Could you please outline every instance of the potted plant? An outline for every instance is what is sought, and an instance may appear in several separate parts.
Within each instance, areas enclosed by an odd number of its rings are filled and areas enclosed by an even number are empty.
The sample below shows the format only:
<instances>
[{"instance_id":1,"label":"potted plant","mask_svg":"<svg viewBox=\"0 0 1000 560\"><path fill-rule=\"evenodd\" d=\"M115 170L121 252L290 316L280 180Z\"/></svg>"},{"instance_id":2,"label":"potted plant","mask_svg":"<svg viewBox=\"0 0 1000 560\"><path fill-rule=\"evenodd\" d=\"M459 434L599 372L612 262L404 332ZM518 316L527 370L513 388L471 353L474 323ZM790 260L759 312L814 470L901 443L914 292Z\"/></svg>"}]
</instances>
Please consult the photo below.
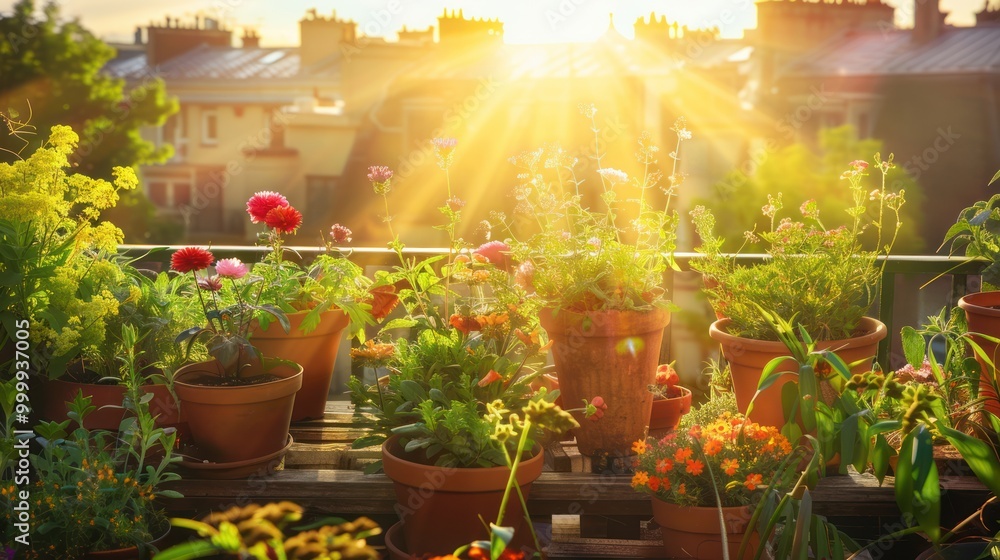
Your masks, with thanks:
<instances>
[{"instance_id":1,"label":"potted plant","mask_svg":"<svg viewBox=\"0 0 1000 560\"><path fill-rule=\"evenodd\" d=\"M327 519L309 524L309 528L294 527L293 524L303 522L303 509L290 501L263 505L253 504L244 507L234 506L227 510L209 514L199 521L180 518L170 519L174 527L195 531L199 537L174 546L157 554L155 560L185 560L223 555L259 560L278 558L290 560L311 560L317 558L335 558L345 560L378 560L380 556L376 550L367 544L366 540L381 533L379 526L372 520L362 516L351 523L340 519Z\"/></svg>"},{"instance_id":2,"label":"potted plant","mask_svg":"<svg viewBox=\"0 0 1000 560\"><path fill-rule=\"evenodd\" d=\"M524 288L515 283L503 264L504 254L492 243L470 251L453 237L462 207L452 196L442 209L452 245L450 255L437 255L421 261L404 258L403 245L391 230L391 217L386 217L401 264L376 282L404 286L397 294L406 316L385 322L378 336L352 351L352 357L364 365L389 374L368 383L358 378L350 380L355 409L375 415L374 434L356 441L354 447L383 446L380 466L394 483L401 526L398 544L411 554L448 554L482 534L482 520L502 521L517 530L522 544L528 543L523 499L542 470L543 456L536 442L543 428L560 432L578 425L571 415L552 404L558 392L532 392L531 383L544 365L545 342L536 324L536 315ZM391 188L391 171L374 166L369 177L377 194L386 197ZM439 156L445 163L454 143L439 141ZM393 336L399 327L411 330L408 337Z\"/></svg>"},{"instance_id":3,"label":"potted plant","mask_svg":"<svg viewBox=\"0 0 1000 560\"><path fill-rule=\"evenodd\" d=\"M175 252L171 258L171 269L177 273L193 275L196 296L203 307L205 325L186 329L176 339L189 350L199 338L206 338L204 345L211 360L189 364L179 369L174 376L174 386L196 450L196 459L227 465L237 473L248 464L270 461L290 445L288 433L295 396L302 384L302 367L295 363L264 356L247 340L253 322L266 313L277 320L285 330L289 328L288 320L279 308L259 302L262 278L248 274L248 267L237 259L216 263L216 275L198 274L212 266L215 259L210 251L196 247L186 247Z\"/></svg>"},{"instance_id":4,"label":"potted plant","mask_svg":"<svg viewBox=\"0 0 1000 560\"><path fill-rule=\"evenodd\" d=\"M762 212L771 224L766 233L747 232L747 242L762 240L767 244L767 256L762 263L751 265L740 264L731 256L722 252L723 240L714 234L715 219L708 209L698 205L690 214L702 244L697 250L704 255L691 265L706 277L705 292L717 313L725 317L712 324L709 335L719 342L732 371L734 387L741 410L745 411L758 386L762 370L772 359L785 354L785 345L778 340L759 309L764 309L802 325L820 349L832 349L859 374L869 370L879 343L888 333L883 323L865 316L877 297L885 261L879 257L890 253L900 227L899 210L904 202L904 194L887 191L884 177L893 166L891 157L883 162L877 153L874 159L882 177L881 187L870 192L861 183L869 164L858 160L841 177L849 181L854 205L847 210L852 224L829 230L822 223L816 201L808 201L801 206L802 221L778 217L782 207L781 195L770 197ZM786 415L781 401L782 386L792 378L785 377L770 385L770 389L758 398L751 419L769 425L782 425ZM864 250L861 237L867 229L875 232L875 250Z\"/></svg>"},{"instance_id":5,"label":"potted plant","mask_svg":"<svg viewBox=\"0 0 1000 560\"><path fill-rule=\"evenodd\" d=\"M753 558L752 550L756 548L755 526L751 524L752 504L792 452L792 445L776 428L753 423L741 415L730 411L722 399L702 407L685 417L679 429L658 440L651 438L636 441L632 447L638 456L632 483L634 490L651 494L655 520L662 532L666 557L712 560L724 557L745 560ZM743 556L738 555L740 544L746 534L751 547Z\"/></svg>"},{"instance_id":6,"label":"potted plant","mask_svg":"<svg viewBox=\"0 0 1000 560\"><path fill-rule=\"evenodd\" d=\"M126 365L127 405L131 413L119 432L86 429L86 418L94 409L90 398L79 393L70 406L69 419L60 422L45 421L34 428L38 450L30 453L35 482L30 491L32 532L28 548L13 541L16 500L4 500L0 515L4 520L4 542L12 547L17 558L81 558L87 560L105 560L149 558L170 528L158 499L180 497L177 492L160 488L162 484L180 478L170 469L180 459L173 454L175 439L173 431L157 427L140 390L141 381L134 351L122 355ZM4 476L2 494L13 496L19 487L14 485L14 477ZM124 337L135 343L136 331L126 327Z\"/></svg>"},{"instance_id":7,"label":"potted plant","mask_svg":"<svg viewBox=\"0 0 1000 560\"><path fill-rule=\"evenodd\" d=\"M253 274L262 278L260 299L274 305L286 314L289 324L287 332L264 315L259 318L249 334L255 346L267 356L296 361L303 367L302 389L296 398L292 421L323 418L342 334L349 326L353 335L363 336L365 326L373 323L367 305L369 280L365 278L362 268L351 261L336 248L351 240L351 231L340 224L333 225L326 246L326 252L318 256L306 267L291 260L284 236L295 232L301 222L301 214L279 193L266 191L256 193L248 201L246 207L252 223L264 223L267 229L259 237L272 249L253 268ZM217 264L225 269L235 260L223 259Z\"/></svg>"},{"instance_id":8,"label":"potted plant","mask_svg":"<svg viewBox=\"0 0 1000 560\"><path fill-rule=\"evenodd\" d=\"M982 272L983 292L963 296L957 305L965 311L969 332L984 336L975 337L975 341L993 363L997 363L997 341L1000 337L1000 291L995 291L1000 284L1000 238L996 235L1000 224L1000 193L985 201L980 201L962 211L947 233L944 243L950 245L949 255L953 255L961 251L967 257L989 262ZM1000 417L1000 401L996 388L999 383L994 370L987 368L983 359L977 355L982 367L982 376L980 391L984 398L989 411ZM999 171L988 184L993 185L1000 177Z\"/></svg>"},{"instance_id":9,"label":"potted plant","mask_svg":"<svg viewBox=\"0 0 1000 560\"><path fill-rule=\"evenodd\" d=\"M519 184L514 194L520 208L538 228L520 235L504 217L494 229L503 228L511 235L512 254L519 263L517 276L541 304L540 321L553 344L552 354L563 398L568 402L578 402L599 393L610 407L602 423L584 425L575 433L581 454L594 455L599 451L628 456L632 443L645 433L653 398L647 387L653 383L660 352L663 330L669 321L671 308L662 288L664 272L672 266L678 216L669 208L684 177L676 169L681 142L691 137L682 119L673 127L678 143L670 155L672 170L666 181L657 165L659 148L646 133L639 138L637 155L640 174L632 178L624 171L604 166L599 148L596 154L597 169L590 184L576 175L576 161L559 148L536 150L512 159L519 168ZM596 110L592 105L580 107L597 135L600 131L594 120ZM597 199L598 208L591 209L588 200ZM630 211L635 219L625 219Z\"/></svg>"},{"instance_id":10,"label":"potted plant","mask_svg":"<svg viewBox=\"0 0 1000 560\"><path fill-rule=\"evenodd\" d=\"M655 383L649 386L649 390L653 395L653 401L649 423L650 436L665 435L665 432L676 429L682 417L691 410L692 392L679 384L679 376L671 364L661 364L656 371Z\"/></svg>"}]
</instances>

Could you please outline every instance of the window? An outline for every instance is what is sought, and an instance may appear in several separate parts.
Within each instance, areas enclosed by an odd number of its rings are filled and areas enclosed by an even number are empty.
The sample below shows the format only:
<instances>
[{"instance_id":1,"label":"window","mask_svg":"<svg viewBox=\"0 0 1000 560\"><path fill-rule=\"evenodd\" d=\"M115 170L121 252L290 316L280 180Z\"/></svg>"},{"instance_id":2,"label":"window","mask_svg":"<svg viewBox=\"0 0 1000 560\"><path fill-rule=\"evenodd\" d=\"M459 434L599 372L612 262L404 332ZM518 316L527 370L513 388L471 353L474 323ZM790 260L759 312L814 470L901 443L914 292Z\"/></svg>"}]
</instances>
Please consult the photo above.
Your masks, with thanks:
<instances>
[{"instance_id":1,"label":"window","mask_svg":"<svg viewBox=\"0 0 1000 560\"><path fill-rule=\"evenodd\" d=\"M161 179L148 181L148 195L151 202L156 206L160 208L171 208L176 209L185 207L191 203L191 184L189 179L175 180L177 179Z\"/></svg>"},{"instance_id":2,"label":"window","mask_svg":"<svg viewBox=\"0 0 1000 560\"><path fill-rule=\"evenodd\" d=\"M202 111L202 144L207 145L216 145L218 142L218 115L216 109L207 109Z\"/></svg>"},{"instance_id":3,"label":"window","mask_svg":"<svg viewBox=\"0 0 1000 560\"><path fill-rule=\"evenodd\" d=\"M162 134L164 142L172 144L174 149L174 156L171 161L176 162L183 162L187 155L187 146L188 142L186 121L187 119L187 106L182 106L176 114L170 116L164 125Z\"/></svg>"}]
</instances>

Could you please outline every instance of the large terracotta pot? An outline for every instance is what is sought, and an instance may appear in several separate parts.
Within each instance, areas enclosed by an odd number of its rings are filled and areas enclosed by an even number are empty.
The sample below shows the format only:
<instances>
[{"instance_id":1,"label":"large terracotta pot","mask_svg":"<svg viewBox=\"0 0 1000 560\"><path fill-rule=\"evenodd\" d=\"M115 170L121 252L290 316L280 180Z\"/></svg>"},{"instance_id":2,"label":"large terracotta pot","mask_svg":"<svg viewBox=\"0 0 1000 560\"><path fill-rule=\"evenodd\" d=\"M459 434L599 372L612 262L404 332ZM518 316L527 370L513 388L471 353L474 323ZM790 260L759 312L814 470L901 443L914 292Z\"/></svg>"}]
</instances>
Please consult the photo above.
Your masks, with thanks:
<instances>
[{"instance_id":1,"label":"large terracotta pot","mask_svg":"<svg viewBox=\"0 0 1000 560\"><path fill-rule=\"evenodd\" d=\"M684 387L680 387L682 395L677 398L653 399L649 423L650 435L656 436L661 433L676 429L680 422L682 416L690 412L692 400L692 392Z\"/></svg>"},{"instance_id":2,"label":"large terracotta pot","mask_svg":"<svg viewBox=\"0 0 1000 560\"><path fill-rule=\"evenodd\" d=\"M761 373L766 364L775 358L789 355L789 351L783 343L776 341L765 341L742 338L729 334L727 330L731 319L723 319L713 323L710 328L710 336L721 344L723 354L730 366L738 406L741 412L745 413L757 389ZM817 342L816 348L820 350L832 350L848 364L861 361L850 370L854 373L863 373L871 370L871 364L877 353L878 343L888 335L885 325L876 319L863 317L858 326L859 335L849 339ZM781 389L784 384L795 379L795 375L788 374L782 376L754 401L754 410L749 415L750 419L762 425L781 427L785 422L781 399ZM778 371L797 371L794 361L788 360L779 366Z\"/></svg>"},{"instance_id":3,"label":"large terracotta pot","mask_svg":"<svg viewBox=\"0 0 1000 560\"><path fill-rule=\"evenodd\" d=\"M216 360L187 365L175 373L175 388L194 443L198 450L198 459L222 463L230 463L257 458L277 452L285 446L295 397L302 384L302 367L281 365L270 370L279 380L252 385L231 387L197 385L199 377L222 375L222 367Z\"/></svg>"},{"instance_id":4,"label":"large terracotta pot","mask_svg":"<svg viewBox=\"0 0 1000 560\"><path fill-rule=\"evenodd\" d=\"M84 396L92 396L91 405L97 408L85 420L85 427L92 430L97 429L116 431L125 415L125 410L121 408L125 394L125 387L118 385L101 385L80 383L59 379L45 381L43 385L40 416L47 420L61 421L66 419L69 408L67 403L73 401L80 390ZM177 427L181 422L177 404L166 385L147 385L142 387L143 394L153 393L153 398L149 403L150 413L156 417L157 425L163 427Z\"/></svg>"},{"instance_id":5,"label":"large terracotta pot","mask_svg":"<svg viewBox=\"0 0 1000 560\"><path fill-rule=\"evenodd\" d=\"M1000 338L1000 291L992 291L966 295L959 300L958 305L966 312L969 333L975 333L972 338L992 360L995 366L1000 365L997 361L1000 356L997 343L989 341L975 334L985 335L996 338ZM990 380L997 381L997 371L989 367L977 353L976 358L982 369L980 387L980 396L985 399L984 407L995 415L1000 416L1000 400Z\"/></svg>"},{"instance_id":6,"label":"large terracotta pot","mask_svg":"<svg viewBox=\"0 0 1000 560\"><path fill-rule=\"evenodd\" d=\"M679 506L653 497L652 506L655 521L661 528L662 536L666 552L665 557L673 559L717 560L723 558L723 546L717 508L711 507ZM741 542L747 530L752 514L750 507L722 507L726 525L729 556L732 560L737 560ZM752 559L759 540L755 532L751 535L748 548L741 560Z\"/></svg>"},{"instance_id":7,"label":"large terracotta pot","mask_svg":"<svg viewBox=\"0 0 1000 560\"><path fill-rule=\"evenodd\" d=\"M120 549L90 552L83 555L82 560L150 560L154 555L154 550L159 551L164 549L169 542L170 532L170 526L168 525L163 535L153 541L146 547L141 550L136 546Z\"/></svg>"},{"instance_id":8,"label":"large terracotta pot","mask_svg":"<svg viewBox=\"0 0 1000 560\"><path fill-rule=\"evenodd\" d=\"M552 349L562 400L569 406L579 406L597 396L602 396L608 408L603 418L597 422L583 421L580 428L574 430L580 452L591 457L599 450L620 456L630 455L632 443L644 437L652 405L652 396L647 387L654 382L656 368L660 361L660 349L664 327L669 323L670 313L660 308L645 312L633 311L605 311L583 314L563 310L555 313L551 310L543 310L540 315L541 323L554 343Z\"/></svg>"},{"instance_id":9,"label":"large terracotta pot","mask_svg":"<svg viewBox=\"0 0 1000 560\"><path fill-rule=\"evenodd\" d=\"M302 388L296 397L291 421L323 418L342 334L351 321L341 310L331 310L320 314L321 320L317 328L304 335L299 328L308 312L304 311L287 315L291 327L287 334L276 321L270 323L267 329L254 328L251 334L251 342L264 355L294 361L303 367Z\"/></svg>"},{"instance_id":10,"label":"large terracotta pot","mask_svg":"<svg viewBox=\"0 0 1000 560\"><path fill-rule=\"evenodd\" d=\"M383 471L393 481L397 500L396 510L403 524L403 538L409 553L419 556L426 553L442 555L452 553L456 548L474 541L488 538L488 533L480 520L480 516L488 522L495 521L511 470L505 467L481 468L445 468L411 461L398 442L399 436L392 436L382 446ZM512 492L501 524L515 529L515 543L531 543L530 532L524 523L522 508L516 494ZM533 457L523 459L518 468L517 481L526 499L532 482L540 476L544 460L544 455L537 446Z\"/></svg>"}]
</instances>

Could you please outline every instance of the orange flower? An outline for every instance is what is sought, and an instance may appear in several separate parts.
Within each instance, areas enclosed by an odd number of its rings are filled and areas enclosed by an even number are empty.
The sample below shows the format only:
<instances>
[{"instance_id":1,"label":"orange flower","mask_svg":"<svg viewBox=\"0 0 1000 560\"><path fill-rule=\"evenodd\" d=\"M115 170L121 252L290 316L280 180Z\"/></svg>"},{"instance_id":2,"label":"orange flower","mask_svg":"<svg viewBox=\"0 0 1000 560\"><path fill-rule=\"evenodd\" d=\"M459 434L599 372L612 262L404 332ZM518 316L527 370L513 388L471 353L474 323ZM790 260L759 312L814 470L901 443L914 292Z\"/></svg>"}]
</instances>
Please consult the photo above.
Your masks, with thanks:
<instances>
[{"instance_id":1,"label":"orange flower","mask_svg":"<svg viewBox=\"0 0 1000 560\"><path fill-rule=\"evenodd\" d=\"M632 443L632 451L639 455L643 455L646 451L646 443L643 439Z\"/></svg>"},{"instance_id":2,"label":"orange flower","mask_svg":"<svg viewBox=\"0 0 1000 560\"><path fill-rule=\"evenodd\" d=\"M696 439L700 439L702 435L702 427L698 425L693 425L688 431L688 435L692 438Z\"/></svg>"},{"instance_id":3,"label":"orange flower","mask_svg":"<svg viewBox=\"0 0 1000 560\"><path fill-rule=\"evenodd\" d=\"M692 456L693 452L691 448L678 448L674 455L674 460L677 462L684 462Z\"/></svg>"},{"instance_id":4,"label":"orange flower","mask_svg":"<svg viewBox=\"0 0 1000 560\"><path fill-rule=\"evenodd\" d=\"M485 387L495 382L502 380L502 376L496 371L491 369L477 384L480 387Z\"/></svg>"},{"instance_id":5,"label":"orange flower","mask_svg":"<svg viewBox=\"0 0 1000 560\"><path fill-rule=\"evenodd\" d=\"M678 487L676 492L680 495L686 495L686 485L685 483L681 483Z\"/></svg>"},{"instance_id":6,"label":"orange flower","mask_svg":"<svg viewBox=\"0 0 1000 560\"><path fill-rule=\"evenodd\" d=\"M723 445L721 441L717 439L709 439L704 446L704 450L705 454L709 456L713 456L719 453L723 449Z\"/></svg>"},{"instance_id":7,"label":"orange flower","mask_svg":"<svg viewBox=\"0 0 1000 560\"><path fill-rule=\"evenodd\" d=\"M634 488L638 488L644 486L648 484L649 478L648 474L644 471L637 471L634 475L631 482L631 486Z\"/></svg>"},{"instance_id":8,"label":"orange flower","mask_svg":"<svg viewBox=\"0 0 1000 560\"><path fill-rule=\"evenodd\" d=\"M729 476L733 476L739 467L739 464L737 460L729 458L723 460L721 466L724 472Z\"/></svg>"},{"instance_id":9,"label":"orange flower","mask_svg":"<svg viewBox=\"0 0 1000 560\"><path fill-rule=\"evenodd\" d=\"M659 489L660 485L660 479L654 476L649 478L648 485L651 490L655 492Z\"/></svg>"},{"instance_id":10,"label":"orange flower","mask_svg":"<svg viewBox=\"0 0 1000 560\"><path fill-rule=\"evenodd\" d=\"M695 476L699 475L703 472L704 468L704 464L699 460L688 460L686 463L686 472Z\"/></svg>"},{"instance_id":11,"label":"orange flower","mask_svg":"<svg viewBox=\"0 0 1000 560\"><path fill-rule=\"evenodd\" d=\"M752 491L762 484L762 474L750 474L746 476L746 480L744 484L747 489Z\"/></svg>"},{"instance_id":12,"label":"orange flower","mask_svg":"<svg viewBox=\"0 0 1000 560\"><path fill-rule=\"evenodd\" d=\"M461 315L456 313L451 316L449 321L450 325L463 333L467 334L472 331L478 331L482 328L480 323L474 318Z\"/></svg>"},{"instance_id":13,"label":"orange flower","mask_svg":"<svg viewBox=\"0 0 1000 560\"><path fill-rule=\"evenodd\" d=\"M476 317L476 321L483 326L499 326L505 323L509 320L509 315L506 313L492 313L488 315L480 315Z\"/></svg>"},{"instance_id":14,"label":"orange flower","mask_svg":"<svg viewBox=\"0 0 1000 560\"><path fill-rule=\"evenodd\" d=\"M657 462L656 468L656 472L662 474L669 472L673 469L673 462L668 458L664 458Z\"/></svg>"}]
</instances>

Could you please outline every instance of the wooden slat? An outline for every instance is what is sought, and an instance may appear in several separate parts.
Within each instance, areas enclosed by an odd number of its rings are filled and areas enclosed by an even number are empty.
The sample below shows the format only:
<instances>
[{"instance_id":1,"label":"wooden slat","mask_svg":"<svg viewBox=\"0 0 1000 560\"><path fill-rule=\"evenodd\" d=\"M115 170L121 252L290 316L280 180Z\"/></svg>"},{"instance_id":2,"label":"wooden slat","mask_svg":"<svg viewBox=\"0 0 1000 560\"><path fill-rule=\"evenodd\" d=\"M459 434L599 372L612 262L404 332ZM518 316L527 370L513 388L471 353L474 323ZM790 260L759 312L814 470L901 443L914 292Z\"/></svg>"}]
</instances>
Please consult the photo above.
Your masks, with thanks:
<instances>
[{"instance_id":1,"label":"wooden slat","mask_svg":"<svg viewBox=\"0 0 1000 560\"><path fill-rule=\"evenodd\" d=\"M881 487L874 475L868 473L860 474L852 472L843 476L832 476L822 479L812 493L814 513L829 516L856 516L861 514L873 516L890 515L899 515L899 510L896 504L893 477L887 475ZM987 495L988 491L975 477L961 476L940 476L940 483L943 492L971 493Z\"/></svg>"},{"instance_id":2,"label":"wooden slat","mask_svg":"<svg viewBox=\"0 0 1000 560\"><path fill-rule=\"evenodd\" d=\"M546 550L548 557L555 558L664 558L664 548L662 542L635 540L601 539L593 539L580 538L550 543Z\"/></svg>"}]
</instances>

